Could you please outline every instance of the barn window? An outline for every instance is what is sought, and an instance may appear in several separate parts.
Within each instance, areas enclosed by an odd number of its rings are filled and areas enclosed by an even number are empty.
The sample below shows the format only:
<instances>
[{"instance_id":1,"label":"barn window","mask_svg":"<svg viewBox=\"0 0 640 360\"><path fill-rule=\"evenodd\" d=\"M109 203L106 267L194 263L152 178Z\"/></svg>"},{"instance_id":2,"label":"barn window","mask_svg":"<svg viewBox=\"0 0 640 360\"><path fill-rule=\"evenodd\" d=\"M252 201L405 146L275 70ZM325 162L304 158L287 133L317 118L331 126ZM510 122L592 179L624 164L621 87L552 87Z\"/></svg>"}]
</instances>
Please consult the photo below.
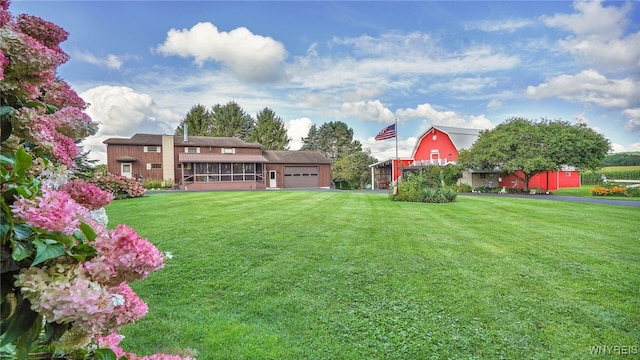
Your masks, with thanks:
<instances>
[{"instance_id":1,"label":"barn window","mask_svg":"<svg viewBox=\"0 0 640 360\"><path fill-rule=\"evenodd\" d=\"M567 177L571 177L571 172L565 172L565 176Z\"/></svg>"}]
</instances>

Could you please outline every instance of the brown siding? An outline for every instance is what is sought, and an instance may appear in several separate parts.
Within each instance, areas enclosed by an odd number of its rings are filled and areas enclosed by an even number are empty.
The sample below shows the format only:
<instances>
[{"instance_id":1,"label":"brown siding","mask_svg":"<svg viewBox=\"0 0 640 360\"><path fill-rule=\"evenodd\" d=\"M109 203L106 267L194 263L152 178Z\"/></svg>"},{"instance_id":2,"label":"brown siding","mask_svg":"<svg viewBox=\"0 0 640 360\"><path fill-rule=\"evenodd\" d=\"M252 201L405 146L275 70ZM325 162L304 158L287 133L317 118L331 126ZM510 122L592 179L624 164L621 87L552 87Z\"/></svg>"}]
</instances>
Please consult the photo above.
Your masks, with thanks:
<instances>
[{"instance_id":1,"label":"brown siding","mask_svg":"<svg viewBox=\"0 0 640 360\"><path fill-rule=\"evenodd\" d=\"M137 159L131 163L132 165L132 175L135 179L141 176L146 179L155 179L162 180L162 169L147 169L147 163L162 164L162 153L154 153L144 152L144 146L138 145L118 145L112 144L107 146L107 166L110 173L121 175L121 162L116 159L126 157Z\"/></svg>"}]
</instances>

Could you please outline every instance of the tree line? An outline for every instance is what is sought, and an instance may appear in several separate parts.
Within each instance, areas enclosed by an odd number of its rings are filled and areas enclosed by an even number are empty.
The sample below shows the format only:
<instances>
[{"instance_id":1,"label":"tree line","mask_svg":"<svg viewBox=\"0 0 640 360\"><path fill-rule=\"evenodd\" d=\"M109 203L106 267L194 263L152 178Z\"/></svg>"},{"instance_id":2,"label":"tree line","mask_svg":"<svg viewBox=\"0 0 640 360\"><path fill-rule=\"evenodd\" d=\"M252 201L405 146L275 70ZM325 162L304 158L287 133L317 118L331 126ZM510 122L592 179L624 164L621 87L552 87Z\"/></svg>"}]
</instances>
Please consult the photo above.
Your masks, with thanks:
<instances>
[{"instance_id":1,"label":"tree line","mask_svg":"<svg viewBox=\"0 0 640 360\"><path fill-rule=\"evenodd\" d=\"M224 105L216 104L210 109L200 104L195 105L191 108L175 130L175 135L184 135L186 125L188 135L199 136L224 137L236 137L248 142L260 143L267 150L288 150L291 139L288 135L282 118L276 115L275 111L267 107L258 112L254 118L246 112L233 100ZM361 143L353 138L353 130L346 123L339 121L323 123L320 127L312 125L306 137L302 138L303 145L301 150L310 150L322 152L332 163L332 178L338 188L347 189L364 188L368 182L370 175L369 165L378 161L368 148L363 148Z\"/></svg>"},{"instance_id":2,"label":"tree line","mask_svg":"<svg viewBox=\"0 0 640 360\"><path fill-rule=\"evenodd\" d=\"M191 108L175 130L175 135L184 135L186 125L188 135L218 137L236 137L248 142L260 143L268 150L288 150L290 139L287 135L284 122L273 110L266 107L257 113L255 119L247 113L233 100L224 105L216 104L210 110L200 104L195 105Z\"/></svg>"}]
</instances>

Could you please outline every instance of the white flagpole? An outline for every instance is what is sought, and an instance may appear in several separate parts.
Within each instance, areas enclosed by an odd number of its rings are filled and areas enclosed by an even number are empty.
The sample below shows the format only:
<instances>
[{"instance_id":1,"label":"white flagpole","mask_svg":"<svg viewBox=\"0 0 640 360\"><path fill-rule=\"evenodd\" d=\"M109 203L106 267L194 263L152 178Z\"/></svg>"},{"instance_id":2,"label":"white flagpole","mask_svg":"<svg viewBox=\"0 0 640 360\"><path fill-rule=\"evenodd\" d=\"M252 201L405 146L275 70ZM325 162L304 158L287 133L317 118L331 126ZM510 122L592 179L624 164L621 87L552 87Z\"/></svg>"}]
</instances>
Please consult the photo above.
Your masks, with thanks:
<instances>
[{"instance_id":1,"label":"white flagpole","mask_svg":"<svg viewBox=\"0 0 640 360\"><path fill-rule=\"evenodd\" d=\"M395 163L393 167L394 172L395 172L398 161L398 134L397 117L395 120ZM395 176L394 175L393 183L395 184L397 180Z\"/></svg>"}]
</instances>

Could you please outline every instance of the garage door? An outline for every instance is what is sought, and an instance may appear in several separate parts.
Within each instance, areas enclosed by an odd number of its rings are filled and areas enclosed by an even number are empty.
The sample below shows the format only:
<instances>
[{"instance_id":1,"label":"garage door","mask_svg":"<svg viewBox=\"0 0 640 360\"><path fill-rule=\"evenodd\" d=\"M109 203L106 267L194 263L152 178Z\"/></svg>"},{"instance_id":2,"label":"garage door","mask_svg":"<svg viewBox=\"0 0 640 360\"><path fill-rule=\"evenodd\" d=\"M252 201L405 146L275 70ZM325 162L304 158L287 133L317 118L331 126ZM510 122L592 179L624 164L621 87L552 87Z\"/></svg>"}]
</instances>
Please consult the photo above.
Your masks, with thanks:
<instances>
[{"instance_id":1,"label":"garage door","mask_svg":"<svg viewBox=\"0 0 640 360\"><path fill-rule=\"evenodd\" d=\"M284 169L284 188L300 188L319 187L318 166L286 166Z\"/></svg>"}]
</instances>

